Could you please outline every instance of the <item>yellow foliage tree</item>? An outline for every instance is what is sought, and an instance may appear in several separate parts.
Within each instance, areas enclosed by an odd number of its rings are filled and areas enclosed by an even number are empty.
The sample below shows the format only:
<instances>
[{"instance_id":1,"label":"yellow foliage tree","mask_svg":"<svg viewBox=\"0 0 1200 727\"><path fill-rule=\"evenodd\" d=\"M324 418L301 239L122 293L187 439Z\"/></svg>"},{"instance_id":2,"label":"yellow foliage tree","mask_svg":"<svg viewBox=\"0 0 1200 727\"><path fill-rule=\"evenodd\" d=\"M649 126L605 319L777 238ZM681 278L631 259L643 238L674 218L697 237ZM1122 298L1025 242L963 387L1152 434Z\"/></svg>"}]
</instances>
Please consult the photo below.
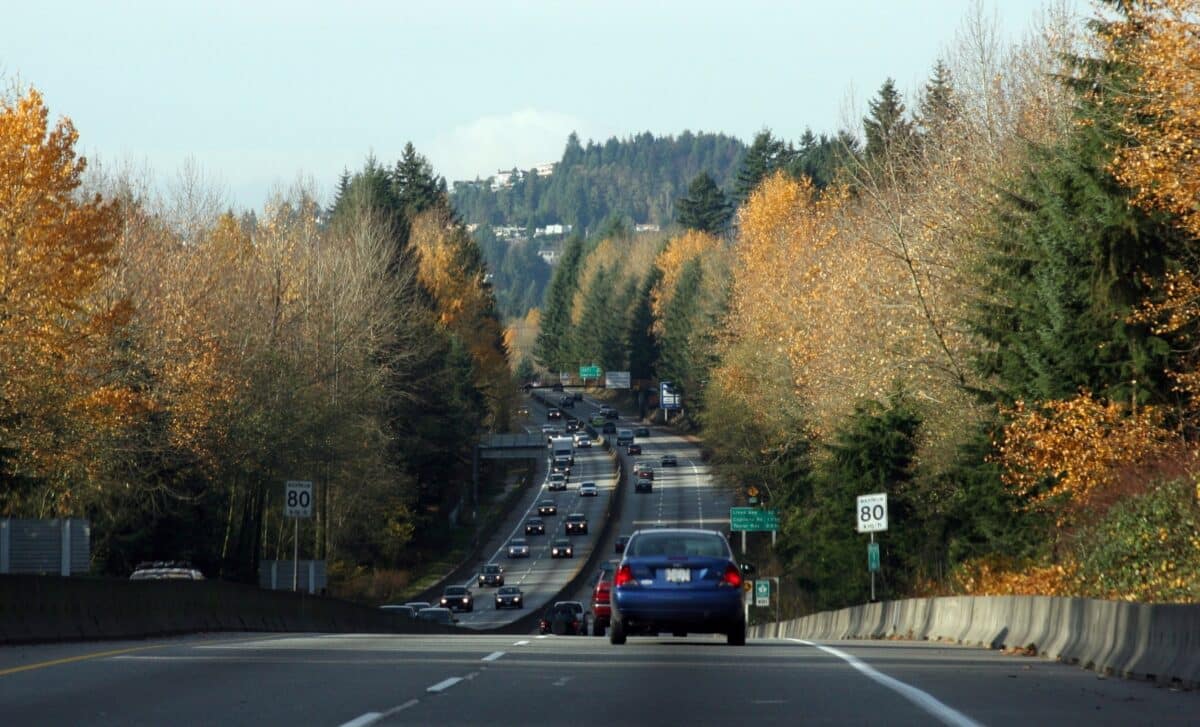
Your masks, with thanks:
<instances>
[{"instance_id":1,"label":"yellow foliage tree","mask_svg":"<svg viewBox=\"0 0 1200 727\"><path fill-rule=\"evenodd\" d=\"M417 278L433 297L439 322L457 336L471 354L476 364L475 385L488 396L494 417L504 418L511 402L511 376L504 341L504 331L496 314L491 289L484 282L485 270L474 242L462 227L454 223L447 211L436 207L420 215L413 221L410 242L419 254Z\"/></svg>"},{"instance_id":2,"label":"yellow foliage tree","mask_svg":"<svg viewBox=\"0 0 1200 727\"><path fill-rule=\"evenodd\" d=\"M1114 176L1135 192L1135 201L1150 208L1166 210L1180 217L1182 226L1195 238L1200 238L1200 121L1200 5L1200 0L1143 0L1123 4L1124 18L1108 25L1100 40L1109 60L1134 68L1138 77L1132 90L1117 94L1115 100L1125 117L1121 125L1135 143L1119 148L1111 166Z\"/></svg>"},{"instance_id":3,"label":"yellow foliage tree","mask_svg":"<svg viewBox=\"0 0 1200 727\"><path fill-rule=\"evenodd\" d=\"M1098 400L1085 391L1070 400L1046 402L1037 407L1027 407L1021 401L1008 413L1011 421L1005 428L999 452L1005 482L1015 493L1028 500L1031 507L1055 514L1059 525L1064 525L1113 482L1120 468L1138 465L1167 451L1175 442L1175 437L1160 426L1161 416L1158 410L1148 406L1131 413L1120 403Z\"/></svg>"},{"instance_id":4,"label":"yellow foliage tree","mask_svg":"<svg viewBox=\"0 0 1200 727\"><path fill-rule=\"evenodd\" d=\"M62 118L51 129L42 95L33 89L18 99L0 99L0 447L15 451L14 460L0 465L28 477L55 481L34 514L72 513L74 492L92 473L80 456L98 429L120 428L138 406L137 397L112 379L107 353L107 337L128 318L129 306L123 300L106 300L97 294L96 286L112 263L112 250L119 234L119 206L96 198L82 200L76 195L86 163L74 150L78 135L70 121ZM11 512L22 506L11 498L3 506Z\"/></svg>"},{"instance_id":5,"label":"yellow foliage tree","mask_svg":"<svg viewBox=\"0 0 1200 727\"><path fill-rule=\"evenodd\" d=\"M660 280L651 292L651 304L655 320L656 332L661 334L661 323L664 313L674 293L680 276L685 265L694 259L700 258L705 279L712 280L714 273L720 272L719 268L725 265L725 249L723 243L717 237L701 231L690 230L679 236L671 239L655 259L654 263L661 272Z\"/></svg>"}]
</instances>

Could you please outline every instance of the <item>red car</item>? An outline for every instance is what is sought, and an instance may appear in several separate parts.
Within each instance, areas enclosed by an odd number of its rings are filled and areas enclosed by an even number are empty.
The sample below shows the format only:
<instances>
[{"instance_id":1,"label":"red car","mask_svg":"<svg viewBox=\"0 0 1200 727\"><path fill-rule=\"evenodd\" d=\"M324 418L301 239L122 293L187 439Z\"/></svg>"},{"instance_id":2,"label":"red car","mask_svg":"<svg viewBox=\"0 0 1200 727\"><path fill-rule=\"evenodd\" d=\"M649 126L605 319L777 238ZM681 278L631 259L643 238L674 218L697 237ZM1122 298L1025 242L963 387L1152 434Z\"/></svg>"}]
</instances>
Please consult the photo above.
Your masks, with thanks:
<instances>
[{"instance_id":1,"label":"red car","mask_svg":"<svg viewBox=\"0 0 1200 727\"><path fill-rule=\"evenodd\" d=\"M593 605L592 612L593 617L592 634L596 636L604 636L611 620L611 588L617 563L616 561L606 561L601 566L597 580L593 590L592 601Z\"/></svg>"}]
</instances>

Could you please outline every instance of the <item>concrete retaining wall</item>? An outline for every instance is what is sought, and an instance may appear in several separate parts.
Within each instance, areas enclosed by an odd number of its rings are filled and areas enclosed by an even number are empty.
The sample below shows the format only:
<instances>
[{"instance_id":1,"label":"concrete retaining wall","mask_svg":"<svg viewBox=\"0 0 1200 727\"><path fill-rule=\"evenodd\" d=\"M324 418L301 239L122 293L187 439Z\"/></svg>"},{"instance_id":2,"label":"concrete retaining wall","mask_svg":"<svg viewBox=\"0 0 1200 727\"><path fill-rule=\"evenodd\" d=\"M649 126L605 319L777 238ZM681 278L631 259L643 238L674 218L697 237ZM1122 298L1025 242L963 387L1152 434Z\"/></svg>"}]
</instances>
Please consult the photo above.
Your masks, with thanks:
<instances>
[{"instance_id":1,"label":"concrete retaining wall","mask_svg":"<svg viewBox=\"0 0 1200 727\"><path fill-rule=\"evenodd\" d=\"M2 574L0 578L0 644L77 640L141 638L174 634L216 631L313 632L342 633L450 633L452 628L414 621L409 617L335 599L259 589L251 586L218 581L195 581L175 580L139 581Z\"/></svg>"},{"instance_id":2,"label":"concrete retaining wall","mask_svg":"<svg viewBox=\"0 0 1200 727\"><path fill-rule=\"evenodd\" d=\"M1146 604L1059 597L1001 596L993 597L953 597L882 602L815 614L786 622L758 625L749 630L754 637L804 638L822 640L900 638L943 641L996 648L1034 648L1040 655L1110 674L1200 688L1200 605Z\"/></svg>"}]
</instances>

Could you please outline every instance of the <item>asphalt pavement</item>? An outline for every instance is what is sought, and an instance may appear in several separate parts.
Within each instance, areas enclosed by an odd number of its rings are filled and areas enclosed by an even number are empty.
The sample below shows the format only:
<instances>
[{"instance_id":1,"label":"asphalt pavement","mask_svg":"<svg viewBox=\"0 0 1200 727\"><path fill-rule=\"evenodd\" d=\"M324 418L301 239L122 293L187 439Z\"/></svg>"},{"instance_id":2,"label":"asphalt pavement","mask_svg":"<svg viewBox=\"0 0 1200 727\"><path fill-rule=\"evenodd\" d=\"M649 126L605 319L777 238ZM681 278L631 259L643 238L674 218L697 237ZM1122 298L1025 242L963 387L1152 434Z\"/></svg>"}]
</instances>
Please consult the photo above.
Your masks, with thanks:
<instances>
[{"instance_id":1,"label":"asphalt pavement","mask_svg":"<svg viewBox=\"0 0 1200 727\"><path fill-rule=\"evenodd\" d=\"M618 648L597 637L466 635L336 635L204 636L141 642L0 648L0 721L5 725L435 725L654 725L707 724L1054 725L1077 722L1093 725L1195 724L1200 712L1200 695L1100 676L1076 667L985 650L928 643L876 641L812 644L783 640L753 640L743 647L729 647L719 638L633 638Z\"/></svg>"}]
</instances>

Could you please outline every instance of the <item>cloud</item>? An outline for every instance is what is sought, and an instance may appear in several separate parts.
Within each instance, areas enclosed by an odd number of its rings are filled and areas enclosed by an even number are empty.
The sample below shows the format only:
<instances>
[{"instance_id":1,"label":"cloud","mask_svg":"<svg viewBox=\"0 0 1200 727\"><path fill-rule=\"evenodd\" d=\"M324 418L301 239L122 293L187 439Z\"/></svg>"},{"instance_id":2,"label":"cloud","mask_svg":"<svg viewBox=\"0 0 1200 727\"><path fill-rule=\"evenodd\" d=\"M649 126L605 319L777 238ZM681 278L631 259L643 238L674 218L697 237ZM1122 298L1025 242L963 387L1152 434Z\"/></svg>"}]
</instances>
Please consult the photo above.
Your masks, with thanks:
<instances>
[{"instance_id":1,"label":"cloud","mask_svg":"<svg viewBox=\"0 0 1200 727\"><path fill-rule=\"evenodd\" d=\"M604 137L613 133L565 113L528 108L505 114L484 116L439 135L428 145L427 155L437 172L450 180L485 178L492 175L499 169L528 168L540 163L557 161L561 156L568 135L575 130L583 140Z\"/></svg>"}]
</instances>

